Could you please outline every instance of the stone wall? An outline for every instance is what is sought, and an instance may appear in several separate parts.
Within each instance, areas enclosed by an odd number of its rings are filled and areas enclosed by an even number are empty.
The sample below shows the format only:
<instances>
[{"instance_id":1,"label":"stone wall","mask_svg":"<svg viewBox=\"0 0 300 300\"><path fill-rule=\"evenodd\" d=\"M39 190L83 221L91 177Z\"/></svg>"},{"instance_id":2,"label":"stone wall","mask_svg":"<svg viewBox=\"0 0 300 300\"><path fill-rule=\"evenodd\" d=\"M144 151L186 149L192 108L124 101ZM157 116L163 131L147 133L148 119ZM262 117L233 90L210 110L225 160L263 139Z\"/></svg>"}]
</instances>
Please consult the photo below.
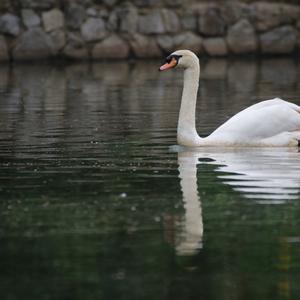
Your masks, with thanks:
<instances>
[{"instance_id":1,"label":"stone wall","mask_svg":"<svg viewBox=\"0 0 300 300\"><path fill-rule=\"evenodd\" d=\"M130 1L112 0L0 0L0 61L12 60L16 61L41 59L53 57L64 57L72 59L122 59L130 57L142 58L159 57L176 49L183 48L191 49L199 55L220 56L250 54L283 54L300 53L300 5L283 3L257 2L249 3L234 0L209 2L193 0L134 0Z\"/></svg>"}]
</instances>

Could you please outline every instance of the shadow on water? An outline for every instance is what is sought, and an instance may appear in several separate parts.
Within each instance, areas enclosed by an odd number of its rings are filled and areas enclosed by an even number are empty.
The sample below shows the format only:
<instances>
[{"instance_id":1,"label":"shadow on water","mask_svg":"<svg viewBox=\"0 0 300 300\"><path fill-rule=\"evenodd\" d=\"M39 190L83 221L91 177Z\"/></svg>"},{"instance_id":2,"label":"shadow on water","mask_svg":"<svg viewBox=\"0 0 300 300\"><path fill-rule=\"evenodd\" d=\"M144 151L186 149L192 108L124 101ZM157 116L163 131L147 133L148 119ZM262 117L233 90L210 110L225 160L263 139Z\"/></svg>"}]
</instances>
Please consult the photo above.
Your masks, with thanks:
<instances>
[{"instance_id":1,"label":"shadow on water","mask_svg":"<svg viewBox=\"0 0 300 300\"><path fill-rule=\"evenodd\" d=\"M257 299L294 299L300 296L299 214L300 156L297 151L281 149L240 150L204 149L170 151L170 146L176 144L176 130L183 75L179 72L157 73L160 62L140 62L133 64L109 63L62 65L32 65L0 66L0 217L1 264L0 287L1 299ZM197 123L200 134L206 135L239 110L260 100L279 96L300 104L299 60L279 58L258 61L246 60L210 60L203 62L197 111Z\"/></svg>"}]
</instances>

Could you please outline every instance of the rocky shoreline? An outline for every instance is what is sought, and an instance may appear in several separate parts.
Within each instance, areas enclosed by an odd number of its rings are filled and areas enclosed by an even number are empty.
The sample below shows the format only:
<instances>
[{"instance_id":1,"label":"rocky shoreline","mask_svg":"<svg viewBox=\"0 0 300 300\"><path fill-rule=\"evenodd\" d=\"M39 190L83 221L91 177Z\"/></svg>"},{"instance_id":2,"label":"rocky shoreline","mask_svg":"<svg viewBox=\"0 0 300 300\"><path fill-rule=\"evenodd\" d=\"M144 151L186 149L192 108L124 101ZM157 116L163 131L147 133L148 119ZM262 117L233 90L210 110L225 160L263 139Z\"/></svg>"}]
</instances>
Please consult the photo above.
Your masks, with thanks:
<instances>
[{"instance_id":1,"label":"rocky shoreline","mask_svg":"<svg viewBox=\"0 0 300 300\"><path fill-rule=\"evenodd\" d=\"M201 2L194 0L134 0L130 1L108 0L59 1L55 0L19 0L18 5L14 1L6 0L0 7L0 61L28 61L56 57L60 57L78 60L83 59L106 59L149 58L160 57L179 48L189 48L199 55L218 56L253 54L258 55L277 55L300 54L300 5L265 2L254 2L249 4L237 1L211 2Z\"/></svg>"}]
</instances>

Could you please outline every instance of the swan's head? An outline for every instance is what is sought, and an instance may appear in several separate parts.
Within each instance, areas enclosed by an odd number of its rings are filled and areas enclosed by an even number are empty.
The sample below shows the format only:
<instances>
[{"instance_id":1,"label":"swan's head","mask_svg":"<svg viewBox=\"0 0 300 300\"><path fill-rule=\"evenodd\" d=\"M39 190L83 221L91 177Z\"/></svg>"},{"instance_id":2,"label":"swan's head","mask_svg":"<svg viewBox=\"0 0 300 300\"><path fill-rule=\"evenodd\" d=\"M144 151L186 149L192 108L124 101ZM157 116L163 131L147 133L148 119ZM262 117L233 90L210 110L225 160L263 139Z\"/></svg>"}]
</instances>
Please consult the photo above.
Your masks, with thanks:
<instances>
[{"instance_id":1,"label":"swan's head","mask_svg":"<svg viewBox=\"0 0 300 300\"><path fill-rule=\"evenodd\" d=\"M159 69L159 71L162 71L170 69L176 67L180 67L186 69L190 67L192 67L199 64L199 62L198 58L192 51L188 50L177 50L169 55L166 59L165 64L162 65Z\"/></svg>"}]
</instances>

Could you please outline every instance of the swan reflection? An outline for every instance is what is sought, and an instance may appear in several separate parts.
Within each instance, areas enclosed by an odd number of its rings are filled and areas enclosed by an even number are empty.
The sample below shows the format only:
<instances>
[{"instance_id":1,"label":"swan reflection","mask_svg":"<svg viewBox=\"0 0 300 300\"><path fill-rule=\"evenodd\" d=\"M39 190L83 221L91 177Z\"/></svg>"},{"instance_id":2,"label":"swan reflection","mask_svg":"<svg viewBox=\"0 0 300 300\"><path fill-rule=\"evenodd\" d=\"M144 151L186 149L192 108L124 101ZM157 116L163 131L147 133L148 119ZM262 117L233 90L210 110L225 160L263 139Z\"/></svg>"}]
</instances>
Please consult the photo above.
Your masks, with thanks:
<instances>
[{"instance_id":1,"label":"swan reflection","mask_svg":"<svg viewBox=\"0 0 300 300\"><path fill-rule=\"evenodd\" d=\"M185 211L180 223L180 229L176 236L176 249L177 255L195 255L202 247L203 225L201 200L197 192L201 187L201 182L197 182L197 164L207 164L214 165L217 178L247 199L251 199L260 204L280 204L287 201L300 198L300 153L295 149L229 149L187 149L178 147L178 167L181 187L183 195L183 203Z\"/></svg>"}]
</instances>

